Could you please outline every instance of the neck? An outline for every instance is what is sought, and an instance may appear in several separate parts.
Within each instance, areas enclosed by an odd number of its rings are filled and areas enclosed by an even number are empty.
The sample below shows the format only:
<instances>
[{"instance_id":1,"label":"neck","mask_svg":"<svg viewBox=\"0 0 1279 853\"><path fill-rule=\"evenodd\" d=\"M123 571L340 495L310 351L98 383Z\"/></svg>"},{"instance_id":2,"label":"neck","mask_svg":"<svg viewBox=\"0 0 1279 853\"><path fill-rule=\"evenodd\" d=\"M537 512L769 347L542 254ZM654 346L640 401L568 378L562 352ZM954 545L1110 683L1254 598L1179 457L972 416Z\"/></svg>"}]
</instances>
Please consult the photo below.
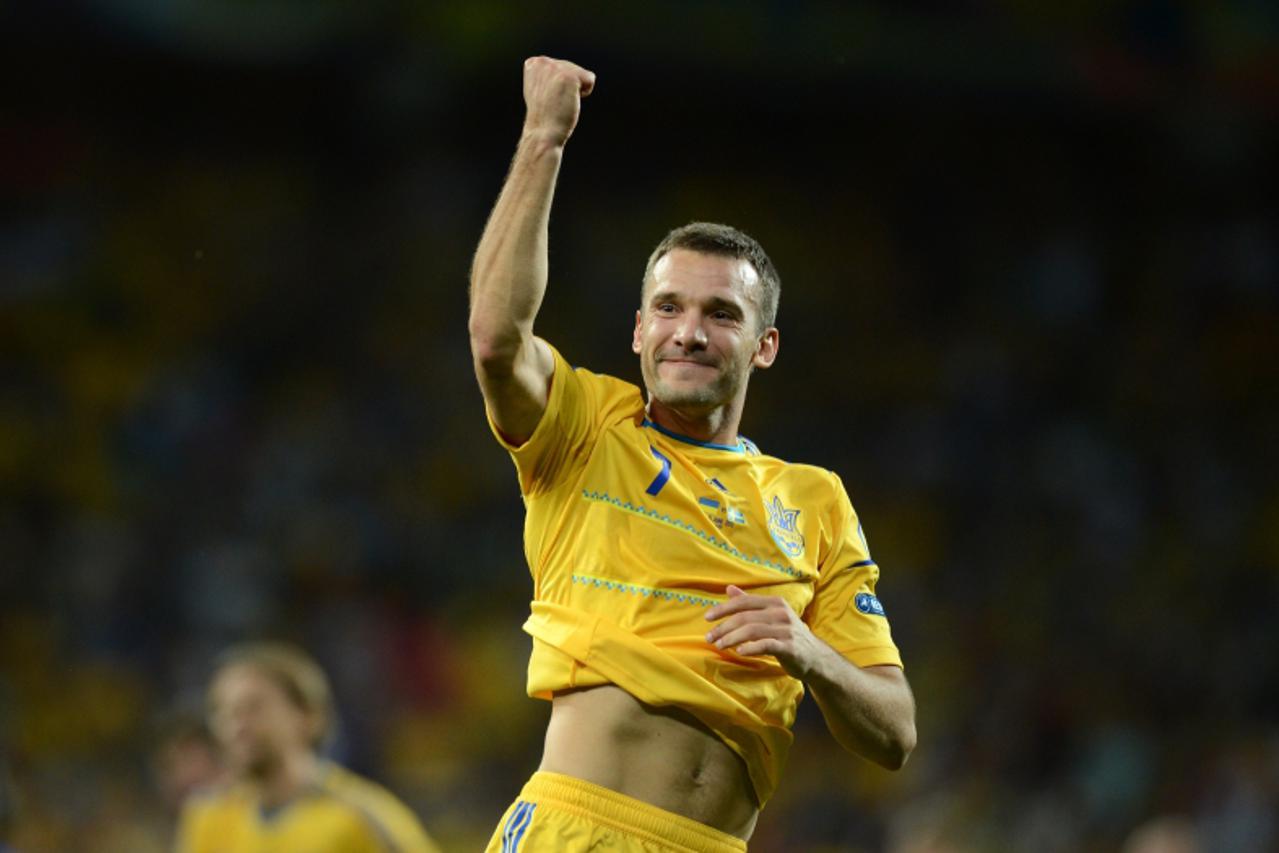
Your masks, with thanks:
<instances>
[{"instance_id":1,"label":"neck","mask_svg":"<svg viewBox=\"0 0 1279 853\"><path fill-rule=\"evenodd\" d=\"M663 428L698 441L723 445L735 445L738 440L738 430L742 407L736 402L714 408L705 412L683 410L667 406L651 396L647 408L649 419Z\"/></svg>"},{"instance_id":2,"label":"neck","mask_svg":"<svg viewBox=\"0 0 1279 853\"><path fill-rule=\"evenodd\" d=\"M277 807L293 799L305 788L316 780L319 772L319 759L313 754L307 751L299 751L286 754L266 772L249 780L261 804L269 808Z\"/></svg>"}]
</instances>

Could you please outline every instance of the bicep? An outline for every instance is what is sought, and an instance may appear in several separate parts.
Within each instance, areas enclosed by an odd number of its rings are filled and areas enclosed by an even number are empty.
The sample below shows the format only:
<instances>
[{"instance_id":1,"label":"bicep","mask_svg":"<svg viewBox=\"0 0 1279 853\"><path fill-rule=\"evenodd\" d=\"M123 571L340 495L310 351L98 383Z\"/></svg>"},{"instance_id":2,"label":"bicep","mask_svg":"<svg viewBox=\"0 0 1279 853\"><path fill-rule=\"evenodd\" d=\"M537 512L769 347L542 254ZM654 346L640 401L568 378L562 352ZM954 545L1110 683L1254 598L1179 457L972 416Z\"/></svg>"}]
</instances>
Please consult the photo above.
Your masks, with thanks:
<instances>
[{"instance_id":1,"label":"bicep","mask_svg":"<svg viewBox=\"0 0 1279 853\"><path fill-rule=\"evenodd\" d=\"M476 356L474 365L478 381L493 423L511 445L521 445L531 437L547 408L550 384L555 368L554 358L548 345L539 338L530 337L509 366L488 364Z\"/></svg>"}]
</instances>

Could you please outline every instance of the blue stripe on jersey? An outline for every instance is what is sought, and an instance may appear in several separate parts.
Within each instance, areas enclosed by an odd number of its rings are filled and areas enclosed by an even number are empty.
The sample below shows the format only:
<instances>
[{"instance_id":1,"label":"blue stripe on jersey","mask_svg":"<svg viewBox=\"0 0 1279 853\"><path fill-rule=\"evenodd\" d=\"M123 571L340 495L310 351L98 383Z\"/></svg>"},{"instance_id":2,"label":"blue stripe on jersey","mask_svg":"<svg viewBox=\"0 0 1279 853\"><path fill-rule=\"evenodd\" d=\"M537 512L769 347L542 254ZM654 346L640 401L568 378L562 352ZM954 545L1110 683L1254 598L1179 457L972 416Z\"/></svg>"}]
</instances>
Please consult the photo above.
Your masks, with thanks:
<instances>
[{"instance_id":1,"label":"blue stripe on jersey","mask_svg":"<svg viewBox=\"0 0 1279 853\"><path fill-rule=\"evenodd\" d=\"M848 568L856 568L868 566L875 565L874 561L870 559L866 559L868 560L863 560L850 565Z\"/></svg>"},{"instance_id":2,"label":"blue stripe on jersey","mask_svg":"<svg viewBox=\"0 0 1279 853\"><path fill-rule=\"evenodd\" d=\"M670 459L656 449L650 446L651 453L661 462L661 471L645 491L650 495L657 495L665 485L669 479L671 474L671 463Z\"/></svg>"}]
</instances>

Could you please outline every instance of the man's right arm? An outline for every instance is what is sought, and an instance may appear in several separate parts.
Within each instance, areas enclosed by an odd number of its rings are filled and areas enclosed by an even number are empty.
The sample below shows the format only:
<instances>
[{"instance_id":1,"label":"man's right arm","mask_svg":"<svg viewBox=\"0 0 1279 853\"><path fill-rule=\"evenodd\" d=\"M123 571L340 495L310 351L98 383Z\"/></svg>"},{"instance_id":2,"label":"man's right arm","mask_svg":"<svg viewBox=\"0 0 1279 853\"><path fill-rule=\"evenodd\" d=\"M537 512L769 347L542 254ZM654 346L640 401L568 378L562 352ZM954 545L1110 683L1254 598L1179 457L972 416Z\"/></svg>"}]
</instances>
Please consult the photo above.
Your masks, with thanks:
<instances>
[{"instance_id":1,"label":"man's right arm","mask_svg":"<svg viewBox=\"0 0 1279 853\"><path fill-rule=\"evenodd\" d=\"M596 75L570 62L535 56L524 63L525 123L511 168L479 243L471 270L469 332L475 371L494 423L508 441L520 445L532 435L546 408L554 361L548 346L533 335L533 323L543 298L547 280L548 224L551 204L564 146L579 118L581 97L591 93Z\"/></svg>"}]
</instances>

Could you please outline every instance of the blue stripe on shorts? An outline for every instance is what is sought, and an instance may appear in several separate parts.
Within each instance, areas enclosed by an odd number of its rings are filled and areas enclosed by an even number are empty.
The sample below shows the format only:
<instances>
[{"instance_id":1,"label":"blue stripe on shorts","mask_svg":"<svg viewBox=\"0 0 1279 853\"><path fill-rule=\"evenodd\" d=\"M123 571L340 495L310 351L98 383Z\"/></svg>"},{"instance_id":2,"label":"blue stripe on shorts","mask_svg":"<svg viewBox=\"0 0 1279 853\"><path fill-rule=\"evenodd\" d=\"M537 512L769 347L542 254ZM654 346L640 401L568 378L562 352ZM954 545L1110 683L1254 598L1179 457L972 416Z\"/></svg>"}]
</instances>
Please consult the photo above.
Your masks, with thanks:
<instances>
[{"instance_id":1,"label":"blue stripe on shorts","mask_svg":"<svg viewBox=\"0 0 1279 853\"><path fill-rule=\"evenodd\" d=\"M516 853L523 836L530 823L537 804L525 801L517 801L516 806L504 828L501 853Z\"/></svg>"}]
</instances>

